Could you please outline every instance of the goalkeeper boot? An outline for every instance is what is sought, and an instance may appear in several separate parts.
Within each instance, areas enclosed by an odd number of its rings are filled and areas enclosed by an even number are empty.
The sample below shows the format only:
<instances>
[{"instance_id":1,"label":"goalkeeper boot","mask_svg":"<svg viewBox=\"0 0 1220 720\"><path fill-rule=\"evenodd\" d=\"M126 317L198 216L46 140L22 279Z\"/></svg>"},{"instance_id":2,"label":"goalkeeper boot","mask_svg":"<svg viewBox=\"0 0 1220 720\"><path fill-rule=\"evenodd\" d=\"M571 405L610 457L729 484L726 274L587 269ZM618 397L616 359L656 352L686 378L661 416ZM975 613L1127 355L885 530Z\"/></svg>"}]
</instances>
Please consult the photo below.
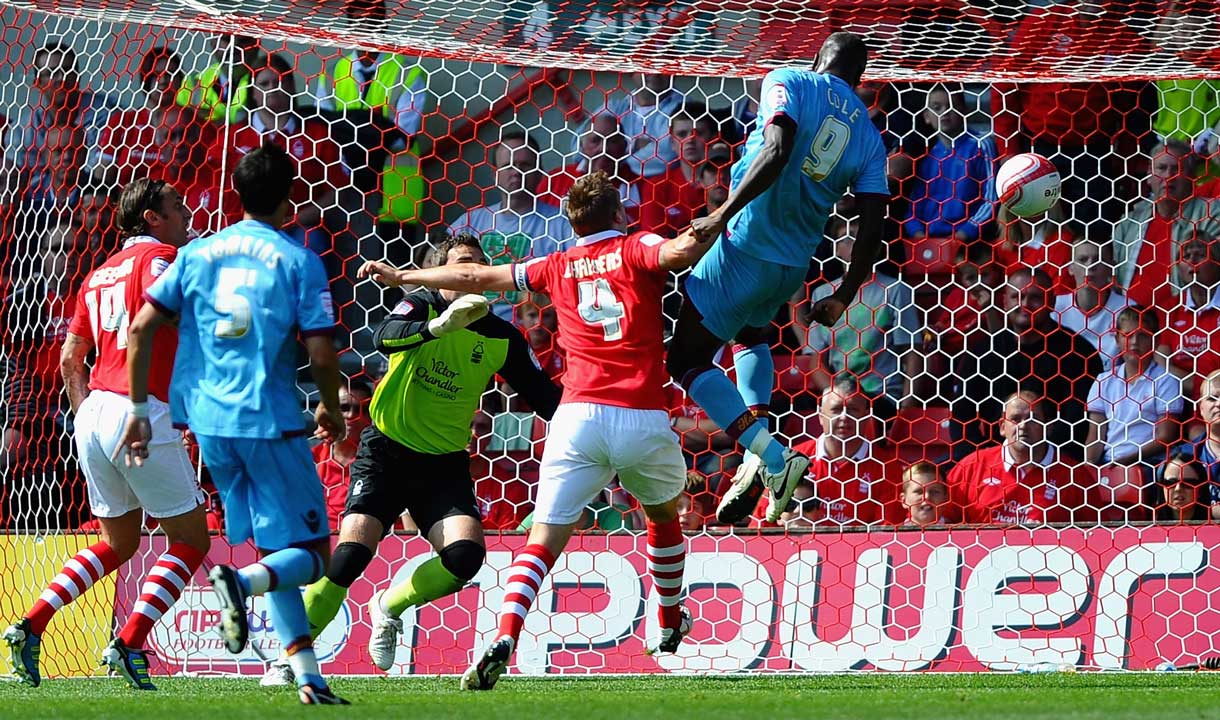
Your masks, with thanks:
<instances>
[{"instance_id":1,"label":"goalkeeper boot","mask_svg":"<svg viewBox=\"0 0 1220 720\"><path fill-rule=\"evenodd\" d=\"M784 467L780 472L772 474L763 467L760 474L767 489L768 503L766 518L767 522L777 522L784 511L788 508L797 485L806 476L810 463L809 457L790 449L784 449Z\"/></svg>"},{"instance_id":2,"label":"goalkeeper boot","mask_svg":"<svg viewBox=\"0 0 1220 720\"><path fill-rule=\"evenodd\" d=\"M40 646L40 637L31 632L29 619L23 619L5 629L3 636L10 649L10 660L15 673L21 682L37 688L41 682L39 668Z\"/></svg>"},{"instance_id":3,"label":"goalkeeper boot","mask_svg":"<svg viewBox=\"0 0 1220 720\"><path fill-rule=\"evenodd\" d=\"M690 632L693 626L693 619L690 613L685 607L680 607L681 616L679 626L675 628L662 628L660 640L656 646L647 650L646 654L650 655L663 654L672 654L676 652L681 642Z\"/></svg>"},{"instance_id":4,"label":"goalkeeper boot","mask_svg":"<svg viewBox=\"0 0 1220 720\"><path fill-rule=\"evenodd\" d=\"M305 705L350 705L350 702L337 696L327 687L321 687L307 684L303 685L299 688L299 698L301 703Z\"/></svg>"},{"instance_id":5,"label":"goalkeeper boot","mask_svg":"<svg viewBox=\"0 0 1220 720\"><path fill-rule=\"evenodd\" d=\"M270 663L260 681L260 686L265 687L283 687L295 685L295 675L286 657L280 657Z\"/></svg>"},{"instance_id":6,"label":"goalkeeper boot","mask_svg":"<svg viewBox=\"0 0 1220 720\"><path fill-rule=\"evenodd\" d=\"M724 524L735 524L746 518L757 506L766 488L763 483L759 472L762 467L762 460L760 456L747 450L732 480L732 485L722 498L717 508L716 515L717 521Z\"/></svg>"},{"instance_id":7,"label":"goalkeeper boot","mask_svg":"<svg viewBox=\"0 0 1220 720\"><path fill-rule=\"evenodd\" d=\"M122 676L136 690L152 691L157 689L150 679L146 654L144 650L126 647L119 639L114 639L103 653L102 659L104 664L108 665L112 673Z\"/></svg>"},{"instance_id":8,"label":"goalkeeper boot","mask_svg":"<svg viewBox=\"0 0 1220 720\"><path fill-rule=\"evenodd\" d=\"M246 602L246 594L236 570L229 565L218 565L209 573L208 578L221 603L220 623L222 635L227 649L232 654L239 654L246 648L249 632Z\"/></svg>"},{"instance_id":9,"label":"goalkeeper boot","mask_svg":"<svg viewBox=\"0 0 1220 720\"><path fill-rule=\"evenodd\" d=\"M503 636L491 644L484 652L478 662L471 666L462 676L460 686L462 690L489 690L493 688L502 674L506 671L509 662L515 649L515 642L510 636Z\"/></svg>"},{"instance_id":10,"label":"goalkeeper boot","mask_svg":"<svg viewBox=\"0 0 1220 720\"><path fill-rule=\"evenodd\" d=\"M375 594L369 602L368 609L370 621L372 628L368 648L370 656L377 667L384 671L390 670L394 664L399 638L403 630L403 623L401 619L390 615L386 612L382 604L383 590Z\"/></svg>"}]
</instances>

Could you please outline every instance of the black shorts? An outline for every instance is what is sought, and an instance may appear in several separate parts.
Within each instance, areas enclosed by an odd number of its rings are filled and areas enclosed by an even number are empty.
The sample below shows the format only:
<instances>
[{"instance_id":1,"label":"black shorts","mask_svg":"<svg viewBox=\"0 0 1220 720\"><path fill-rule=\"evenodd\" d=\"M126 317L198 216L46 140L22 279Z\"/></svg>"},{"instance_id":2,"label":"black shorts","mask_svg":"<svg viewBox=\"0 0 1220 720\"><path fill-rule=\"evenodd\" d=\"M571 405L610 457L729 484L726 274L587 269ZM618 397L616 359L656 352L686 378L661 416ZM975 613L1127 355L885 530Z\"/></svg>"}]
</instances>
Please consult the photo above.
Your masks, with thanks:
<instances>
[{"instance_id":1,"label":"black shorts","mask_svg":"<svg viewBox=\"0 0 1220 720\"><path fill-rule=\"evenodd\" d=\"M436 455L414 451L386 436L373 425L363 431L356 458L351 467L351 479L344 514L363 514L377 518L383 525L386 535L403 512L407 511L425 536L436 522L451 516L467 516L481 520L470 474L470 457L465 451Z\"/></svg>"}]
</instances>

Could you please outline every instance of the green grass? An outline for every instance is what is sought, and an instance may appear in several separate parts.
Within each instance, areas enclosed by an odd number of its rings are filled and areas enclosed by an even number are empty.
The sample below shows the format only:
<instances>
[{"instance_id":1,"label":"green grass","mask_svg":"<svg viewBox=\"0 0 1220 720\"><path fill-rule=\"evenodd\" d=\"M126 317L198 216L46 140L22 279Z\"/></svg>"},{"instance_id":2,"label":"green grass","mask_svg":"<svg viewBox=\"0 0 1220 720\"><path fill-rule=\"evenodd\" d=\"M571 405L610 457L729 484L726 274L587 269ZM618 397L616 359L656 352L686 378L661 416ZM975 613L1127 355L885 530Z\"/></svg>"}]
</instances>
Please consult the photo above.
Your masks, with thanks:
<instances>
[{"instance_id":1,"label":"green grass","mask_svg":"<svg viewBox=\"0 0 1220 720\"><path fill-rule=\"evenodd\" d=\"M342 713L346 716L412 720L443 718L511 720L672 718L682 720L866 718L872 720L913 717L941 720L948 718L1004 718L1069 720L1075 718L1135 719L1166 717L1178 719L1220 717L1220 674L1142 674L918 675L655 677L564 679L505 678L493 693L459 693L456 678L386 679L367 678L335 679L335 690L355 704L348 709L308 708L310 713ZM291 691L259 688L256 680L160 678L157 693L136 693L117 680L49 680L36 690L12 683L0 683L0 718L31 718L162 720L301 718L301 709Z\"/></svg>"}]
</instances>

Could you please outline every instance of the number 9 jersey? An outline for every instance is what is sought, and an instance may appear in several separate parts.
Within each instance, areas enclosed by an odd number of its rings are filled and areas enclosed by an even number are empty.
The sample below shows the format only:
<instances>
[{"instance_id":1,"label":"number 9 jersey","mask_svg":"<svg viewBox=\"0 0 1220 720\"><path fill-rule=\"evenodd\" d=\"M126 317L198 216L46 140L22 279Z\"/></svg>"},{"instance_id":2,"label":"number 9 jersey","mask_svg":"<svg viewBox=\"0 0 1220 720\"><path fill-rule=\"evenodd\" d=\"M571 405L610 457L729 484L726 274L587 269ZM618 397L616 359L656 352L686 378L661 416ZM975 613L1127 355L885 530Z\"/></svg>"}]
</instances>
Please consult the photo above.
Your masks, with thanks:
<instances>
[{"instance_id":1,"label":"number 9 jersey","mask_svg":"<svg viewBox=\"0 0 1220 720\"><path fill-rule=\"evenodd\" d=\"M75 310L69 329L70 334L91 339L97 351L96 361L90 377L89 389L112 392L124 396L130 394L126 358L128 322L144 303L143 292L171 265L177 254L177 248L151 237L137 236L126 240L122 249L103 264L89 273L78 293ZM162 326L154 337L148 387L149 395L168 403L170 382L177 345L177 330L170 326Z\"/></svg>"},{"instance_id":2,"label":"number 9 jersey","mask_svg":"<svg viewBox=\"0 0 1220 720\"><path fill-rule=\"evenodd\" d=\"M886 151L881 136L869 117L868 110L847 83L836 76L783 67L766 74L761 90L758 128L748 136L743 154L732 169L731 186L735 190L764 145L763 128L782 117L797 128L792 154L775 183L732 218L726 231L730 242L747 255L778 264L806 268L822 239L827 218L849 187L856 193L889 194Z\"/></svg>"},{"instance_id":3,"label":"number 9 jersey","mask_svg":"<svg viewBox=\"0 0 1220 720\"><path fill-rule=\"evenodd\" d=\"M579 238L575 246L513 267L517 289L547 294L556 309L560 342L567 359L562 403L584 402L643 410L666 409L664 387L669 379L664 364L662 296L670 273L660 267L659 258L664 238L651 233L641 232L628 235L612 230Z\"/></svg>"}]
</instances>

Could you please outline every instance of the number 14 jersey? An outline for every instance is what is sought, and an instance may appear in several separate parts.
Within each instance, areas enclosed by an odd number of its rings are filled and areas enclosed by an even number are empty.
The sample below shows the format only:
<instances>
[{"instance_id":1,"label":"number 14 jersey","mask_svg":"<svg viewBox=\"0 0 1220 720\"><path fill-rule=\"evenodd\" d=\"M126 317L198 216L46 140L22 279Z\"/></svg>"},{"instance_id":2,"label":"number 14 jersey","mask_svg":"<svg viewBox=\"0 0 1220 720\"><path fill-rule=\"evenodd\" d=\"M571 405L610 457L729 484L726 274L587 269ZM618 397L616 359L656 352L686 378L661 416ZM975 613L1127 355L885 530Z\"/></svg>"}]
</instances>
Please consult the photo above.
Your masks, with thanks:
<instances>
[{"instance_id":1,"label":"number 14 jersey","mask_svg":"<svg viewBox=\"0 0 1220 720\"><path fill-rule=\"evenodd\" d=\"M558 341L566 354L567 368L563 380L563 403L583 402L645 410L667 409L664 387L669 380L664 364L662 299L670 272L660 268L659 255L664 239L654 234L642 232L628 235L612 230L579 238L575 247L513 266L517 289L548 294L556 311L559 329Z\"/></svg>"},{"instance_id":2,"label":"number 14 jersey","mask_svg":"<svg viewBox=\"0 0 1220 720\"><path fill-rule=\"evenodd\" d=\"M151 237L138 236L127 239L122 249L103 264L89 273L78 292L74 314L68 332L79 337L91 339L97 353L89 384L89 389L113 392L125 396L130 393L126 363L127 334L130 320L144 303L143 293L174 261L178 249ZM177 344L177 331L171 326L162 326L155 335L148 385L149 394L168 403L170 381Z\"/></svg>"}]
</instances>

